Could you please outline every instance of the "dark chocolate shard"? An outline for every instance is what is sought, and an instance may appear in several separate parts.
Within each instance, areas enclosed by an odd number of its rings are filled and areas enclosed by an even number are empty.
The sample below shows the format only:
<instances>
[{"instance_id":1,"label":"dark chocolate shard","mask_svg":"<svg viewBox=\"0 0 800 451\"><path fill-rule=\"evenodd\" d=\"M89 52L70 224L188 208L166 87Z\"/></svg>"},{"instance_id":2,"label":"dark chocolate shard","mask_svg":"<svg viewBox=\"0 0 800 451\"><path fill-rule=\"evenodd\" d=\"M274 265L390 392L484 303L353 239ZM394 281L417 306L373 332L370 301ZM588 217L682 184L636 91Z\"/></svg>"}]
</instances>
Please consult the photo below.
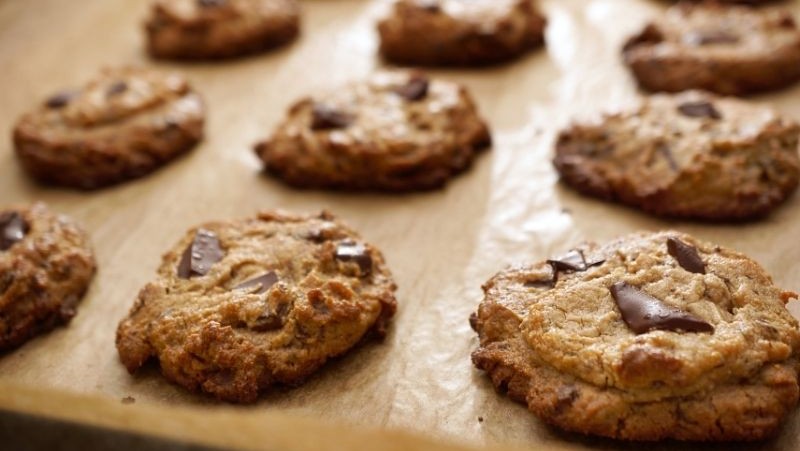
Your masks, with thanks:
<instances>
[{"instance_id":1,"label":"dark chocolate shard","mask_svg":"<svg viewBox=\"0 0 800 451\"><path fill-rule=\"evenodd\" d=\"M739 42L739 36L723 30L708 30L706 31L695 31L688 33L683 36L683 40L687 45L694 46L701 46L715 44L733 44Z\"/></svg>"},{"instance_id":2,"label":"dark chocolate shard","mask_svg":"<svg viewBox=\"0 0 800 451\"><path fill-rule=\"evenodd\" d=\"M178 277L186 279L197 276L203 276L209 272L213 264L221 260L224 255L217 236L214 232L201 228L197 230L195 237L191 245L187 247L183 254L178 266L177 271Z\"/></svg>"},{"instance_id":3,"label":"dark chocolate shard","mask_svg":"<svg viewBox=\"0 0 800 451\"><path fill-rule=\"evenodd\" d=\"M705 265L696 248L676 238L671 237L667 239L668 253L678 262L681 267L690 272L694 273L705 274Z\"/></svg>"},{"instance_id":4,"label":"dark chocolate shard","mask_svg":"<svg viewBox=\"0 0 800 451\"><path fill-rule=\"evenodd\" d=\"M610 291L617 304L623 319L630 329L638 335L653 330L695 332L714 332L713 326L700 318L690 313L668 305L625 282L618 282L610 287Z\"/></svg>"},{"instance_id":5,"label":"dark chocolate shard","mask_svg":"<svg viewBox=\"0 0 800 451\"><path fill-rule=\"evenodd\" d=\"M703 100L687 102L681 104L677 107L678 111L685 116L691 117L702 118L721 119L722 117L718 110L714 106L711 102Z\"/></svg>"},{"instance_id":6,"label":"dark chocolate shard","mask_svg":"<svg viewBox=\"0 0 800 451\"><path fill-rule=\"evenodd\" d=\"M353 241L344 241L338 244L335 255L335 258L342 261L352 261L357 263L363 276L369 275L372 269L372 258L364 245Z\"/></svg>"},{"instance_id":7,"label":"dark chocolate shard","mask_svg":"<svg viewBox=\"0 0 800 451\"><path fill-rule=\"evenodd\" d=\"M236 286L234 289L239 290L246 290L250 291L254 294L262 294L267 292L278 280L277 274L273 271L270 271L255 278L246 281ZM256 287L260 287L255 291L251 290Z\"/></svg>"},{"instance_id":8,"label":"dark chocolate shard","mask_svg":"<svg viewBox=\"0 0 800 451\"><path fill-rule=\"evenodd\" d=\"M128 88L128 84L124 81L116 81L107 88L106 93L106 97L111 97L124 93Z\"/></svg>"},{"instance_id":9,"label":"dark chocolate shard","mask_svg":"<svg viewBox=\"0 0 800 451\"><path fill-rule=\"evenodd\" d=\"M55 109L59 109L65 106L73 99L78 95L78 92L73 90L68 90L66 91L62 91L50 97L46 100L45 104L48 108Z\"/></svg>"},{"instance_id":10,"label":"dark chocolate shard","mask_svg":"<svg viewBox=\"0 0 800 451\"><path fill-rule=\"evenodd\" d=\"M424 99L427 96L429 87L429 80L425 75L419 74L415 74L410 76L406 84L398 87L394 90L397 94L409 101L416 101Z\"/></svg>"},{"instance_id":11,"label":"dark chocolate shard","mask_svg":"<svg viewBox=\"0 0 800 451\"><path fill-rule=\"evenodd\" d=\"M0 251L4 251L8 249L14 244L22 240L29 230L29 227L20 213L15 211L8 211L0 214Z\"/></svg>"},{"instance_id":12,"label":"dark chocolate shard","mask_svg":"<svg viewBox=\"0 0 800 451\"><path fill-rule=\"evenodd\" d=\"M351 114L341 111L329 105L321 103L315 103L312 109L312 122L311 126L312 130L325 130L346 128L353 122L354 118Z\"/></svg>"},{"instance_id":13,"label":"dark chocolate shard","mask_svg":"<svg viewBox=\"0 0 800 451\"><path fill-rule=\"evenodd\" d=\"M573 249L566 254L555 259L546 260L548 264L550 264L553 269L553 275L551 284L553 285L557 282L559 272L582 272L587 270L588 268L599 265L605 262L605 260L599 260L591 262L587 262L582 251Z\"/></svg>"}]
</instances>

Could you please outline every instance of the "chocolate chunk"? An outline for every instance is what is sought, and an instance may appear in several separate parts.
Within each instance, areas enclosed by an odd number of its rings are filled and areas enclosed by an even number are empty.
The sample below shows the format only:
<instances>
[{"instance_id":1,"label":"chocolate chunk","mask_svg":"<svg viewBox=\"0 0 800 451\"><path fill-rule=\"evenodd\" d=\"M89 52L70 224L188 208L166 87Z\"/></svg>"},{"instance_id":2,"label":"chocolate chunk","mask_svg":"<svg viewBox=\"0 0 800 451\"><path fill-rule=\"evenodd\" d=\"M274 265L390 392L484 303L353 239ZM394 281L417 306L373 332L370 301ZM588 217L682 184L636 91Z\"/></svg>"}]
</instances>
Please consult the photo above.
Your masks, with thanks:
<instances>
[{"instance_id":1,"label":"chocolate chunk","mask_svg":"<svg viewBox=\"0 0 800 451\"><path fill-rule=\"evenodd\" d=\"M118 95L124 92L128 89L128 84L124 81L116 81L107 88L106 93L106 97L112 97Z\"/></svg>"},{"instance_id":2,"label":"chocolate chunk","mask_svg":"<svg viewBox=\"0 0 800 451\"><path fill-rule=\"evenodd\" d=\"M624 321L634 333L641 334L656 329L670 331L701 332L714 332L713 326L693 314L668 305L657 299L624 282L618 282L610 287L610 291L618 306Z\"/></svg>"},{"instance_id":3,"label":"chocolate chunk","mask_svg":"<svg viewBox=\"0 0 800 451\"><path fill-rule=\"evenodd\" d=\"M701 99L700 101L686 102L678 106L678 111L682 114L689 117L705 117L715 119L721 119L721 115L717 109L709 102Z\"/></svg>"},{"instance_id":4,"label":"chocolate chunk","mask_svg":"<svg viewBox=\"0 0 800 451\"><path fill-rule=\"evenodd\" d=\"M796 24L794 19L790 13L785 13L781 18L778 23L779 26L783 28L794 29L796 28Z\"/></svg>"},{"instance_id":5,"label":"chocolate chunk","mask_svg":"<svg viewBox=\"0 0 800 451\"><path fill-rule=\"evenodd\" d=\"M600 260L589 263L586 260L582 251L572 249L566 254L555 259L546 260L548 264L550 264L553 269L553 278L551 284L554 286L558 279L558 273L568 271L573 272L577 271L582 272L593 266L601 265L606 260Z\"/></svg>"},{"instance_id":6,"label":"chocolate chunk","mask_svg":"<svg viewBox=\"0 0 800 451\"><path fill-rule=\"evenodd\" d=\"M363 244L352 242L354 241L342 241L337 247L335 255L335 258L342 261L353 261L357 263L361 271L361 275L364 276L370 274L372 267L372 258Z\"/></svg>"},{"instance_id":7,"label":"chocolate chunk","mask_svg":"<svg viewBox=\"0 0 800 451\"><path fill-rule=\"evenodd\" d=\"M676 238L671 237L667 239L667 246L669 254L674 257L681 267L690 272L694 273L705 274L705 265L696 248Z\"/></svg>"},{"instance_id":8,"label":"chocolate chunk","mask_svg":"<svg viewBox=\"0 0 800 451\"><path fill-rule=\"evenodd\" d=\"M426 97L428 92L429 85L429 81L426 76L419 74L415 74L410 77L406 84L395 89L395 92L402 97L409 101L417 101Z\"/></svg>"},{"instance_id":9,"label":"chocolate chunk","mask_svg":"<svg viewBox=\"0 0 800 451\"><path fill-rule=\"evenodd\" d=\"M238 290L243 289L251 289L257 286L259 286L258 290L253 293L256 294L262 294L267 292L278 280L277 274L273 270L262 275L244 282L236 286L234 289Z\"/></svg>"},{"instance_id":10,"label":"chocolate chunk","mask_svg":"<svg viewBox=\"0 0 800 451\"><path fill-rule=\"evenodd\" d=\"M224 5L226 2L226 0L197 0L197 5L201 7L218 7Z\"/></svg>"},{"instance_id":11,"label":"chocolate chunk","mask_svg":"<svg viewBox=\"0 0 800 451\"><path fill-rule=\"evenodd\" d=\"M285 302L280 304L272 311L268 311L264 314L258 317L250 327L253 331L262 332L275 330L280 328L285 324L286 318L291 308L291 303Z\"/></svg>"},{"instance_id":12,"label":"chocolate chunk","mask_svg":"<svg viewBox=\"0 0 800 451\"><path fill-rule=\"evenodd\" d=\"M219 242L217 235L210 231L203 229L198 229L191 245L187 247L183 254L177 269L177 273L179 277L186 279L197 276L203 276L209 272L213 264L221 260L224 255Z\"/></svg>"},{"instance_id":13,"label":"chocolate chunk","mask_svg":"<svg viewBox=\"0 0 800 451\"><path fill-rule=\"evenodd\" d=\"M669 146L665 144L662 144L657 147L658 152L664 157L669 165L670 169L677 172L679 168L677 163L671 150Z\"/></svg>"},{"instance_id":14,"label":"chocolate chunk","mask_svg":"<svg viewBox=\"0 0 800 451\"><path fill-rule=\"evenodd\" d=\"M726 31L720 30L716 30L712 31L701 31L691 32L684 35L683 39L686 44L693 46L700 46L712 44L730 44L739 42L739 37Z\"/></svg>"},{"instance_id":15,"label":"chocolate chunk","mask_svg":"<svg viewBox=\"0 0 800 451\"><path fill-rule=\"evenodd\" d=\"M317 103L313 105L312 116L312 122L311 126L312 130L323 130L345 128L351 124L354 120L353 116L345 112L340 111L333 107L322 103Z\"/></svg>"},{"instance_id":16,"label":"chocolate chunk","mask_svg":"<svg viewBox=\"0 0 800 451\"><path fill-rule=\"evenodd\" d=\"M29 227L22 216L17 211L9 211L0 214L0 251L5 251L18 241L22 240L29 230Z\"/></svg>"},{"instance_id":17,"label":"chocolate chunk","mask_svg":"<svg viewBox=\"0 0 800 451\"><path fill-rule=\"evenodd\" d=\"M78 95L77 91L69 90L71 91L63 91L56 94L50 97L46 100L45 104L48 108L55 109L59 109L65 106L74 98Z\"/></svg>"}]
</instances>

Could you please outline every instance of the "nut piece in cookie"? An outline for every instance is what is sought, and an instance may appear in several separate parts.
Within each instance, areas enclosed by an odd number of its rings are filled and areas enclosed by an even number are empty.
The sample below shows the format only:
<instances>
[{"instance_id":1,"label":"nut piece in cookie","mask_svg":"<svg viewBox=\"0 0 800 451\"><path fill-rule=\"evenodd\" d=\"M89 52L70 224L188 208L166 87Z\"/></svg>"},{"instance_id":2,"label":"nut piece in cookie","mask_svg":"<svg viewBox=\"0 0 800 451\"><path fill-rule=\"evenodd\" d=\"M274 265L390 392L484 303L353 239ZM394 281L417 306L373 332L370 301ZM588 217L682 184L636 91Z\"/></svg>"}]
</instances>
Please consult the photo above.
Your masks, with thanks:
<instances>
[{"instance_id":1,"label":"nut piece in cookie","mask_svg":"<svg viewBox=\"0 0 800 451\"><path fill-rule=\"evenodd\" d=\"M380 53L388 60L397 64L424 66L481 66L509 61L543 44L546 21L536 8L532 0L396 0L391 13L378 24L380 39Z\"/></svg>"},{"instance_id":2,"label":"nut piece in cookie","mask_svg":"<svg viewBox=\"0 0 800 451\"><path fill-rule=\"evenodd\" d=\"M799 125L768 108L699 92L687 92L676 95L654 95L644 100L639 107L623 112L606 115L598 122L574 124L561 132L557 138L554 163L563 182L584 194L633 206L655 215L717 221L743 220L764 216L788 198L796 189L800 175L798 149Z\"/></svg>"},{"instance_id":3,"label":"nut piece in cookie","mask_svg":"<svg viewBox=\"0 0 800 451\"><path fill-rule=\"evenodd\" d=\"M789 11L777 8L756 9L748 6L724 5L712 2L688 3L684 2L670 8L666 14L646 25L642 31L628 40L623 49L624 60L642 87L652 91L677 92L692 89L701 89L727 95L741 95L780 88L800 80L800 33Z\"/></svg>"},{"instance_id":4,"label":"nut piece in cookie","mask_svg":"<svg viewBox=\"0 0 800 451\"><path fill-rule=\"evenodd\" d=\"M146 26L148 52L154 57L168 59L214 59L234 57L265 51L288 43L298 36L300 28L299 6L297 0L154 0Z\"/></svg>"},{"instance_id":5,"label":"nut piece in cookie","mask_svg":"<svg viewBox=\"0 0 800 451\"><path fill-rule=\"evenodd\" d=\"M584 244L572 251L576 261L599 262L593 265L553 265L552 260L512 267L497 274L483 286L485 297L470 321L481 342L471 359L477 368L486 371L495 386L523 404L541 420L565 430L625 440L650 441L669 439L697 441L759 440L774 434L797 403L800 333L797 322L784 304L798 294L777 288L765 270L747 256L675 231L633 234L604 245Z\"/></svg>"},{"instance_id":6,"label":"nut piece in cookie","mask_svg":"<svg viewBox=\"0 0 800 451\"><path fill-rule=\"evenodd\" d=\"M12 349L37 335L48 331L59 325L69 322L76 313L76 307L86 291L94 275L96 266L94 256L84 230L68 217L54 214L41 202L30 206L20 205L0 208L0 352Z\"/></svg>"},{"instance_id":7,"label":"nut piece in cookie","mask_svg":"<svg viewBox=\"0 0 800 451\"><path fill-rule=\"evenodd\" d=\"M28 174L40 182L84 189L93 189L144 176L194 147L202 139L205 110L200 96L194 92L183 77L173 73L161 73L149 69L128 67L105 70L81 89L61 91L48 98L36 109L22 116L14 128L13 137L17 157Z\"/></svg>"},{"instance_id":8,"label":"nut piece in cookie","mask_svg":"<svg viewBox=\"0 0 800 451\"><path fill-rule=\"evenodd\" d=\"M225 401L253 403L261 392L276 384L297 385L323 365L327 360L340 355L370 336L383 337L396 308L395 285L381 253L352 230L328 213L304 216L278 212L264 212L252 219L208 223L193 229L164 256L156 278L142 289L128 316L119 324L116 343L121 361L132 374L149 359L157 360L166 378L193 391L202 391Z\"/></svg>"},{"instance_id":9,"label":"nut piece in cookie","mask_svg":"<svg viewBox=\"0 0 800 451\"><path fill-rule=\"evenodd\" d=\"M286 117L266 140L256 145L255 151L264 163L267 172L296 187L354 190L407 191L433 189L443 185L452 177L468 168L478 154L491 144L490 132L466 89L458 84L430 79L421 73L378 73L363 81L355 81L333 90L300 100L291 107Z\"/></svg>"}]
</instances>

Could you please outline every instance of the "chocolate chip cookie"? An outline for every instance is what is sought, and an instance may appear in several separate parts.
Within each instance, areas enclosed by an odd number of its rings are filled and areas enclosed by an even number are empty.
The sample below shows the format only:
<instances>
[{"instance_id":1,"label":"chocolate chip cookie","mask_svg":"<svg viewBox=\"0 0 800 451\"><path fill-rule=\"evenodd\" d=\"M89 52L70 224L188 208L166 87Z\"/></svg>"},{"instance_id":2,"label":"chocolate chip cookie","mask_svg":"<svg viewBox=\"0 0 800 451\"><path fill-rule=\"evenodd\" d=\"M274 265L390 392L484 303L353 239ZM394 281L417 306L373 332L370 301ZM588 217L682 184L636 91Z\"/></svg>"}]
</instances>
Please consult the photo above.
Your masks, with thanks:
<instances>
[{"instance_id":1,"label":"chocolate chip cookie","mask_svg":"<svg viewBox=\"0 0 800 451\"><path fill-rule=\"evenodd\" d=\"M152 5L151 14L146 23L148 50L152 57L170 59L213 59L234 57L259 52L283 45L295 39L299 33L299 6L296 0L155 0Z\"/></svg>"},{"instance_id":2,"label":"chocolate chip cookie","mask_svg":"<svg viewBox=\"0 0 800 451\"><path fill-rule=\"evenodd\" d=\"M633 206L657 215L707 220L741 220L763 216L787 198L796 189L800 175L798 148L799 125L768 108L699 92L688 92L676 95L657 95L646 98L638 108L605 116L598 122L575 124L562 131L557 138L554 163L564 182L584 194Z\"/></svg>"},{"instance_id":3,"label":"chocolate chip cookie","mask_svg":"<svg viewBox=\"0 0 800 451\"><path fill-rule=\"evenodd\" d=\"M199 95L193 91L184 78L174 73L161 73L148 69L127 67L105 70L82 88L61 91L48 98L33 111L23 115L16 125L13 136L17 157L29 175L41 182L84 189L94 189L145 175L193 148L203 135L204 105Z\"/></svg>"},{"instance_id":4,"label":"chocolate chip cookie","mask_svg":"<svg viewBox=\"0 0 800 451\"><path fill-rule=\"evenodd\" d=\"M800 334L797 322L784 305L798 294L777 288L763 268L743 254L672 231L631 235L605 245L585 244L560 257L530 265L512 267L497 274L484 285L485 298L470 321L480 338L480 346L472 355L473 364L488 373L497 389L505 390L512 399L525 403L543 421L570 431L627 440L653 440L670 439L700 441L756 440L772 435L797 404Z\"/></svg>"},{"instance_id":5,"label":"chocolate chip cookie","mask_svg":"<svg viewBox=\"0 0 800 451\"><path fill-rule=\"evenodd\" d=\"M290 108L286 117L270 137L256 146L255 151L265 164L266 171L295 187L358 190L404 191L431 189L442 186L451 177L469 167L476 155L491 144L491 135L465 87L453 83L431 79L421 73L379 73L363 81L357 81L319 95L302 99Z\"/></svg>"},{"instance_id":6,"label":"chocolate chip cookie","mask_svg":"<svg viewBox=\"0 0 800 451\"><path fill-rule=\"evenodd\" d=\"M378 24L380 39L380 53L389 61L403 65L432 66L481 66L509 61L543 44L546 21L536 8L532 0L397 0L393 6L392 12Z\"/></svg>"},{"instance_id":7,"label":"chocolate chip cookie","mask_svg":"<svg viewBox=\"0 0 800 451\"><path fill-rule=\"evenodd\" d=\"M748 6L724 5L713 2L681 3L670 8L666 14L647 24L641 32L630 39L623 48L624 59L643 88L653 91L677 92L692 89L701 89L728 95L739 95L764 91L783 87L800 80L800 33L791 14L780 8L757 9Z\"/></svg>"},{"instance_id":8,"label":"chocolate chip cookie","mask_svg":"<svg viewBox=\"0 0 800 451\"><path fill-rule=\"evenodd\" d=\"M76 307L86 291L95 272L95 260L84 230L68 217L52 213L43 203L31 205L22 205L0 208L0 351L12 349L39 334L48 331L61 324L68 323L76 313Z\"/></svg>"},{"instance_id":9,"label":"chocolate chip cookie","mask_svg":"<svg viewBox=\"0 0 800 451\"><path fill-rule=\"evenodd\" d=\"M121 361L132 374L148 360L157 359L166 378L193 391L201 391L231 402L254 402L260 392L275 384L299 384L329 359L344 353L365 338L371 336L382 337L396 308L395 285L379 251L327 212L311 217L281 212L264 212L253 218L235 221L208 223L192 229L163 258L156 280L143 288L129 314L118 326L116 343Z\"/></svg>"}]
</instances>

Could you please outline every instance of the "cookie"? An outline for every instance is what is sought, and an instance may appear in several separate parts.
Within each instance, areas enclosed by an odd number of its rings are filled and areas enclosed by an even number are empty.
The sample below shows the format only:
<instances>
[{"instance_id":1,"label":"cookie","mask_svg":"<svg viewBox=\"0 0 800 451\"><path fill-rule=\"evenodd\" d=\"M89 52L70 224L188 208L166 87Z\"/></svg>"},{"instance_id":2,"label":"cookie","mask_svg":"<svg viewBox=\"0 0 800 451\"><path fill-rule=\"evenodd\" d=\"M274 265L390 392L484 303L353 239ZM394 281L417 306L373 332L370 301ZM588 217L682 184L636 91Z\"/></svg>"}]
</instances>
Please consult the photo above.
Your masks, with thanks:
<instances>
[{"instance_id":1,"label":"cookie","mask_svg":"<svg viewBox=\"0 0 800 451\"><path fill-rule=\"evenodd\" d=\"M676 95L656 95L645 99L639 107L623 112L605 115L600 121L574 124L562 131L557 138L554 162L563 182L584 194L633 206L655 215L706 220L745 220L765 215L790 196L797 187L800 170L798 155L799 125L768 108L699 92L687 92Z\"/></svg>"},{"instance_id":2,"label":"cookie","mask_svg":"<svg viewBox=\"0 0 800 451\"><path fill-rule=\"evenodd\" d=\"M785 303L798 294L777 288L763 268L743 254L673 231L634 234L601 246L586 243L560 257L530 265L515 266L497 274L483 286L485 296L471 322L481 341L471 358L476 367L487 372L494 385L515 400L528 404L529 410L545 422L565 430L626 440L649 441L668 439L702 441L757 440L773 435L797 404L800 337L797 320L786 310Z\"/></svg>"},{"instance_id":3,"label":"cookie","mask_svg":"<svg viewBox=\"0 0 800 451\"><path fill-rule=\"evenodd\" d=\"M295 39L299 33L299 6L296 0L154 0L146 26L148 51L152 57L168 59L214 59L235 57L259 52L283 45Z\"/></svg>"},{"instance_id":4,"label":"cookie","mask_svg":"<svg viewBox=\"0 0 800 451\"><path fill-rule=\"evenodd\" d=\"M628 40L623 49L624 60L642 87L652 91L677 92L692 89L701 89L727 95L741 95L780 88L796 82L800 77L800 33L791 14L780 8L758 9L746 6L724 5L711 2L681 3L670 8L666 14L646 25L642 31Z\"/></svg>"},{"instance_id":5,"label":"cookie","mask_svg":"<svg viewBox=\"0 0 800 451\"><path fill-rule=\"evenodd\" d=\"M538 11L531 0L398 0L393 5L391 13L377 24L380 37L380 52L386 60L403 65L432 66L480 66L501 63L511 60L543 44L546 20Z\"/></svg>"},{"instance_id":6,"label":"cookie","mask_svg":"<svg viewBox=\"0 0 800 451\"><path fill-rule=\"evenodd\" d=\"M490 145L491 137L487 126L479 115L471 97L464 87L450 82L433 80L419 73L379 73L363 81L357 81L319 95L305 98L294 104L269 138L255 146L255 151L264 163L267 172L296 187L357 190L400 191L424 190L440 187L450 178L468 168L476 156Z\"/></svg>"},{"instance_id":7,"label":"cookie","mask_svg":"<svg viewBox=\"0 0 800 451\"><path fill-rule=\"evenodd\" d=\"M201 391L226 401L254 402L260 392L275 384L297 385L332 358L342 354L367 337L382 337L396 308L395 286L381 253L352 230L325 212L315 216L302 216L279 212L262 212L254 218L234 221L208 223L192 229L164 256L156 280L143 287L128 316L118 326L116 345L122 362L132 374L150 359L157 359L166 378L192 391Z\"/></svg>"},{"instance_id":8,"label":"cookie","mask_svg":"<svg viewBox=\"0 0 800 451\"><path fill-rule=\"evenodd\" d=\"M37 335L69 322L76 313L76 307L86 291L94 275L96 266L94 256L84 230L67 216L54 214L42 202L32 205L22 205L0 208L0 351L6 351L17 347Z\"/></svg>"},{"instance_id":9,"label":"cookie","mask_svg":"<svg viewBox=\"0 0 800 451\"><path fill-rule=\"evenodd\" d=\"M199 95L193 91L184 78L174 73L160 73L149 69L129 68L106 69L81 89L62 91L51 96L33 111L22 116L14 128L13 137L17 157L27 173L40 182L83 189L94 189L143 176L193 148L203 135L204 105Z\"/></svg>"}]
</instances>

